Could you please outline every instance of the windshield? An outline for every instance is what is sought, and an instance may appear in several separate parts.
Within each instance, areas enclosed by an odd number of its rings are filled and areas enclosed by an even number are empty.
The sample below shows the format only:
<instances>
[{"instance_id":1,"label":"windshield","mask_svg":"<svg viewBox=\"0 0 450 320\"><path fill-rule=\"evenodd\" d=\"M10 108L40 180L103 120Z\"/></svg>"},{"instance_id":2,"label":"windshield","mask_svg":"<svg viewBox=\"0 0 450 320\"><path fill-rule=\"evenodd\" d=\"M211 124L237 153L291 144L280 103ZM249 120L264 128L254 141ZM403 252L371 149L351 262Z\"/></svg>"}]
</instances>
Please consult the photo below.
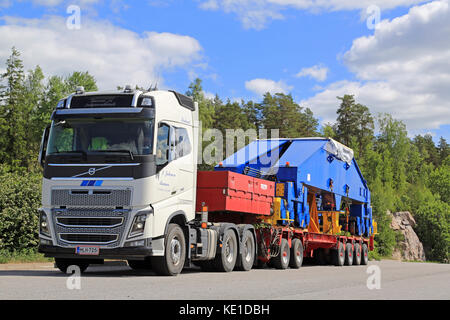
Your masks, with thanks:
<instances>
[{"instance_id":1,"label":"windshield","mask_svg":"<svg viewBox=\"0 0 450 320\"><path fill-rule=\"evenodd\" d=\"M53 123L50 133L47 155L52 155L68 153L79 153L83 155L91 153L129 153L132 158L135 155L148 155L152 153L154 123L152 119L100 120L93 120L67 120Z\"/></svg>"}]
</instances>

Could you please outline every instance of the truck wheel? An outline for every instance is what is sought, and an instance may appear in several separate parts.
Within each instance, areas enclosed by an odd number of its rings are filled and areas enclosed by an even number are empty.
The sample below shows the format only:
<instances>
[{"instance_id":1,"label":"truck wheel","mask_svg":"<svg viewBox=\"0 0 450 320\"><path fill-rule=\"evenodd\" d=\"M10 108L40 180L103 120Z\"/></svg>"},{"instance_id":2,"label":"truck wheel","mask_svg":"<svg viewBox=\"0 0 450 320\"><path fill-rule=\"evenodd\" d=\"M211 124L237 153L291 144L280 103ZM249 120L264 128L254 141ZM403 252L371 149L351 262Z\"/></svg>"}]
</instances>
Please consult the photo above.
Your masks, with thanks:
<instances>
[{"instance_id":1,"label":"truck wheel","mask_svg":"<svg viewBox=\"0 0 450 320\"><path fill-rule=\"evenodd\" d=\"M65 259L55 258L55 265L61 272L66 273L68 268L73 265L78 267L79 268L81 273L86 272L84 271L88 268L89 264L84 262L71 260L69 259Z\"/></svg>"},{"instance_id":2,"label":"truck wheel","mask_svg":"<svg viewBox=\"0 0 450 320\"><path fill-rule=\"evenodd\" d=\"M338 247L337 249L333 249L332 252L333 258L333 262L335 266L343 266L345 262L345 251L344 246L343 244L339 242Z\"/></svg>"},{"instance_id":3,"label":"truck wheel","mask_svg":"<svg viewBox=\"0 0 450 320\"><path fill-rule=\"evenodd\" d=\"M144 260L127 260L129 267L133 269L134 270L146 270L151 269L151 266L150 261Z\"/></svg>"},{"instance_id":4,"label":"truck wheel","mask_svg":"<svg viewBox=\"0 0 450 320\"><path fill-rule=\"evenodd\" d=\"M367 244L363 243L362 247L361 264L362 265L367 265L368 263L368 249Z\"/></svg>"},{"instance_id":5,"label":"truck wheel","mask_svg":"<svg viewBox=\"0 0 450 320\"><path fill-rule=\"evenodd\" d=\"M280 269L285 269L289 266L290 256L290 250L289 245L287 240L283 238L282 240L281 238L281 245L280 252L277 256L273 258L272 263L275 268Z\"/></svg>"},{"instance_id":6,"label":"truck wheel","mask_svg":"<svg viewBox=\"0 0 450 320\"><path fill-rule=\"evenodd\" d=\"M165 252L164 256L160 257L153 257L151 262L154 270L158 275L169 276L175 276L179 274L182 270L185 264L186 252L185 236L183 231L179 225L175 224L169 224L168 231L165 240Z\"/></svg>"},{"instance_id":7,"label":"truck wheel","mask_svg":"<svg viewBox=\"0 0 450 320\"><path fill-rule=\"evenodd\" d=\"M214 260L214 266L216 271L225 272L231 272L234 268L236 264L238 252L238 248L236 235L234 231L229 229L224 233L221 250L218 251Z\"/></svg>"},{"instance_id":8,"label":"truck wheel","mask_svg":"<svg viewBox=\"0 0 450 320\"><path fill-rule=\"evenodd\" d=\"M355 247L354 253L354 257L353 264L356 265L360 265L361 263L361 247L359 243L355 243L354 249Z\"/></svg>"},{"instance_id":9,"label":"truck wheel","mask_svg":"<svg viewBox=\"0 0 450 320\"><path fill-rule=\"evenodd\" d=\"M290 253L290 260L289 264L291 268L293 268L297 269L301 267L303 262L303 246L301 240L297 238L296 238L292 240L292 245Z\"/></svg>"},{"instance_id":10,"label":"truck wheel","mask_svg":"<svg viewBox=\"0 0 450 320\"><path fill-rule=\"evenodd\" d=\"M351 243L347 243L346 245L345 256L345 265L350 266L353 264L353 248Z\"/></svg>"},{"instance_id":11,"label":"truck wheel","mask_svg":"<svg viewBox=\"0 0 450 320\"><path fill-rule=\"evenodd\" d=\"M243 234L242 242L241 253L239 253L237 258L236 269L240 271L248 271L252 269L254 263L255 257L255 241L252 233L247 229Z\"/></svg>"}]
</instances>

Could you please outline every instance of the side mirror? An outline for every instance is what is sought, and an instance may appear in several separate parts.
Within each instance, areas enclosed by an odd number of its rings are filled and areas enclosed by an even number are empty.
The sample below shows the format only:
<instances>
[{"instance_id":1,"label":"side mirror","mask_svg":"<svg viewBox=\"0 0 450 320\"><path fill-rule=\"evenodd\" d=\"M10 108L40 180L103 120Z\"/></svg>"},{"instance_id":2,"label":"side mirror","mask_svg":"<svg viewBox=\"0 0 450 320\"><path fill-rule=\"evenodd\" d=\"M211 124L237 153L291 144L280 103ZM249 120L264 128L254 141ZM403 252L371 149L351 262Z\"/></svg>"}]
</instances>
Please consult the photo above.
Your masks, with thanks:
<instances>
[{"instance_id":1,"label":"side mirror","mask_svg":"<svg viewBox=\"0 0 450 320\"><path fill-rule=\"evenodd\" d=\"M42 136L41 143L38 160L39 164L44 168L45 162L45 157L47 146L48 139L50 128L50 126L47 126L44 131Z\"/></svg>"}]
</instances>

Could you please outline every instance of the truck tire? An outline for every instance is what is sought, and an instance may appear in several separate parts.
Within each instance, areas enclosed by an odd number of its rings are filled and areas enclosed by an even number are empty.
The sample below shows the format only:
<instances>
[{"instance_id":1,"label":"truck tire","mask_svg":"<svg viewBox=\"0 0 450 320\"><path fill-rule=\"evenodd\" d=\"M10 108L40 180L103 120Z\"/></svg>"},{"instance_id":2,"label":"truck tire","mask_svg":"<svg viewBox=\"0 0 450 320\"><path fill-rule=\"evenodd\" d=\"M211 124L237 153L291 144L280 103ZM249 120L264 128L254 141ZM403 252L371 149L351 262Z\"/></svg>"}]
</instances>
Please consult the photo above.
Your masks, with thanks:
<instances>
[{"instance_id":1,"label":"truck tire","mask_svg":"<svg viewBox=\"0 0 450 320\"><path fill-rule=\"evenodd\" d=\"M363 243L362 247L361 264L362 265L367 265L368 263L368 249L367 244Z\"/></svg>"},{"instance_id":2,"label":"truck tire","mask_svg":"<svg viewBox=\"0 0 450 320\"><path fill-rule=\"evenodd\" d=\"M214 270L221 272L229 272L233 271L237 261L238 249L238 245L237 238L235 232L231 229L227 229L224 234L223 237L221 250L217 250L216 256L214 260Z\"/></svg>"},{"instance_id":3,"label":"truck tire","mask_svg":"<svg viewBox=\"0 0 450 320\"><path fill-rule=\"evenodd\" d=\"M254 263L255 257L255 241L252 232L247 230L242 234L241 248L240 252L237 258L236 269L240 271L248 271L252 269Z\"/></svg>"},{"instance_id":4,"label":"truck tire","mask_svg":"<svg viewBox=\"0 0 450 320\"><path fill-rule=\"evenodd\" d=\"M345 265L350 266L353 264L353 247L351 243L347 243L346 245L345 254Z\"/></svg>"},{"instance_id":5,"label":"truck tire","mask_svg":"<svg viewBox=\"0 0 450 320\"><path fill-rule=\"evenodd\" d=\"M78 267L79 268L81 273L85 272L85 271L89 266L89 264L85 262L67 259L65 259L55 258L55 266L62 272L66 274L69 267L73 265Z\"/></svg>"},{"instance_id":6,"label":"truck tire","mask_svg":"<svg viewBox=\"0 0 450 320\"><path fill-rule=\"evenodd\" d=\"M354 256L353 265L360 265L361 263L361 247L359 243L355 243L354 248L355 248L354 252Z\"/></svg>"},{"instance_id":7,"label":"truck tire","mask_svg":"<svg viewBox=\"0 0 450 320\"><path fill-rule=\"evenodd\" d=\"M289 265L291 268L298 269L302 266L303 260L303 245L300 239L296 238L292 240L292 246L290 252L290 260Z\"/></svg>"},{"instance_id":8,"label":"truck tire","mask_svg":"<svg viewBox=\"0 0 450 320\"><path fill-rule=\"evenodd\" d=\"M164 256L160 257L153 257L151 261L152 266L154 271L159 275L166 276L175 276L179 274L182 270L184 266L186 257L186 242L184 232L178 224L169 224L167 234L165 238L165 251Z\"/></svg>"},{"instance_id":9,"label":"truck tire","mask_svg":"<svg viewBox=\"0 0 450 320\"><path fill-rule=\"evenodd\" d=\"M281 241L280 247L280 252L277 256L272 259L272 264L275 268L280 269L287 269L289 265L290 259L290 250L288 242L286 239L282 238Z\"/></svg>"},{"instance_id":10,"label":"truck tire","mask_svg":"<svg viewBox=\"0 0 450 320\"><path fill-rule=\"evenodd\" d=\"M151 269L151 265L150 261L146 260L127 260L129 267L133 269L134 270L147 270Z\"/></svg>"},{"instance_id":11,"label":"truck tire","mask_svg":"<svg viewBox=\"0 0 450 320\"><path fill-rule=\"evenodd\" d=\"M333 249L332 252L333 260L333 264L336 266L343 266L345 262L345 251L344 246L340 241L337 249Z\"/></svg>"}]
</instances>

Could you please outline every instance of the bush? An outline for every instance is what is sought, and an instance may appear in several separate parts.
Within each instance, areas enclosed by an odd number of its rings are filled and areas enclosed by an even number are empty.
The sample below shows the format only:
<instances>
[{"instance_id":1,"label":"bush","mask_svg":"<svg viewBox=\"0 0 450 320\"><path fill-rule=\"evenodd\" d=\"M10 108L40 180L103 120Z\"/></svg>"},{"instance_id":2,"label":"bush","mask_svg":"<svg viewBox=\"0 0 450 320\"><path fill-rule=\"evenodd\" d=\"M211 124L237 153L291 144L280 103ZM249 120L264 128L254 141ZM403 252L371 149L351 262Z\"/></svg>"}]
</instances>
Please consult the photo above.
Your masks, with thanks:
<instances>
[{"instance_id":1,"label":"bush","mask_svg":"<svg viewBox=\"0 0 450 320\"><path fill-rule=\"evenodd\" d=\"M38 253L34 247L29 249L24 249L20 251L14 251L0 250L0 264L13 263L17 263L38 262L49 262L53 260L50 258L45 258L43 254Z\"/></svg>"},{"instance_id":2,"label":"bush","mask_svg":"<svg viewBox=\"0 0 450 320\"><path fill-rule=\"evenodd\" d=\"M18 172L12 173L2 169L0 172L0 251L7 251L11 252L18 251L22 251L29 248L34 250L37 246L39 241L38 232L38 221L39 219L37 210L41 202L41 175L27 172Z\"/></svg>"},{"instance_id":3,"label":"bush","mask_svg":"<svg viewBox=\"0 0 450 320\"><path fill-rule=\"evenodd\" d=\"M426 256L428 260L443 262L449 262L450 236L450 205L439 200L434 200L421 205L417 211L415 217L417 223L416 232L423 243Z\"/></svg>"}]
</instances>

